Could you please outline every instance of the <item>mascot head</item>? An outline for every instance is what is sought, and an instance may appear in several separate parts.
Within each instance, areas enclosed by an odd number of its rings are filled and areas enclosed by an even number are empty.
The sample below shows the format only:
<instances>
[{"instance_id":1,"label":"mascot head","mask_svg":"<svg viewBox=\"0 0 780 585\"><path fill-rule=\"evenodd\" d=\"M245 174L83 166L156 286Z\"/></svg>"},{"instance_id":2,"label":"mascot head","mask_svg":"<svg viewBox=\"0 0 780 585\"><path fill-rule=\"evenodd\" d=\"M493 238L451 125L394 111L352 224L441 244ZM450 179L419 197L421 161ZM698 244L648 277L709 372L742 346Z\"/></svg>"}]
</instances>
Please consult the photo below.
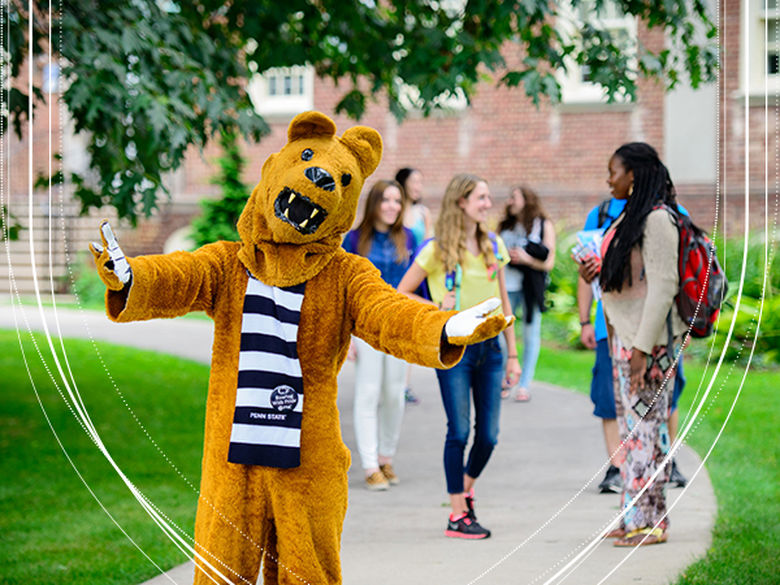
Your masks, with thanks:
<instances>
[{"instance_id":1,"label":"mascot head","mask_svg":"<svg viewBox=\"0 0 780 585\"><path fill-rule=\"evenodd\" d=\"M355 217L358 200L364 181L378 167L382 152L381 138L376 130L360 126L350 128L340 137L336 135L336 126L330 118L319 112L305 112L294 118L288 129L288 143L277 153L270 155L263 165L259 184L254 189L237 225L242 244L239 258L258 279L275 286L288 286L307 280L319 271L340 246L342 236L351 226Z\"/></svg>"}]
</instances>

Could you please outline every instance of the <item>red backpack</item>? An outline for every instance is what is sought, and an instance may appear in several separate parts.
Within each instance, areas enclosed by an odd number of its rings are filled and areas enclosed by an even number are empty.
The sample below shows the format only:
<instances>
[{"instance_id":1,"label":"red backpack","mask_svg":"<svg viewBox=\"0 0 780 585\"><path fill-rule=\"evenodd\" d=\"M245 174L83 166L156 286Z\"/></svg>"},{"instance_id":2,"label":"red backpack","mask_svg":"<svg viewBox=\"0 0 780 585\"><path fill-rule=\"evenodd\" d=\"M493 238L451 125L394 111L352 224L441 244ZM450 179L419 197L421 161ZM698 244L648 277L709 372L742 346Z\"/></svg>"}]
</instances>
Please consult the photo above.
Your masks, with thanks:
<instances>
[{"instance_id":1,"label":"red backpack","mask_svg":"<svg viewBox=\"0 0 780 585\"><path fill-rule=\"evenodd\" d=\"M675 299L680 317L690 328L690 336L697 338L708 337L712 332L728 288L726 277L717 259L715 245L700 228L693 224L690 218L665 205L660 205L672 215L678 228L679 238L679 289Z\"/></svg>"}]
</instances>

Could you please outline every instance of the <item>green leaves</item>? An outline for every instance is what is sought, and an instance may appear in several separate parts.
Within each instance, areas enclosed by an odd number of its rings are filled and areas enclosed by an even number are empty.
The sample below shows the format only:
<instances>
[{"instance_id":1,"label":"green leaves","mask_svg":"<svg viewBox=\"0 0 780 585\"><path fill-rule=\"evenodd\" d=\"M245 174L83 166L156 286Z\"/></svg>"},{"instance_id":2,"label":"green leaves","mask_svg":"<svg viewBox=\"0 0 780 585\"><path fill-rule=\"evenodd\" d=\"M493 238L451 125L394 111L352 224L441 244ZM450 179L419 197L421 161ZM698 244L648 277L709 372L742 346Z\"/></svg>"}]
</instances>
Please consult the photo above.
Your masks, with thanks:
<instances>
[{"instance_id":1,"label":"green leaves","mask_svg":"<svg viewBox=\"0 0 780 585\"><path fill-rule=\"evenodd\" d=\"M197 247L220 240L236 241L240 240L236 225L239 217L248 200L249 188L242 183L241 176L246 162L241 154L236 134L230 133L224 133L219 139L224 153L217 161L220 168L220 173L212 179L212 183L221 187L221 197L217 199L205 199L200 202L202 214L192 222L192 237Z\"/></svg>"},{"instance_id":2,"label":"green leaves","mask_svg":"<svg viewBox=\"0 0 780 585\"><path fill-rule=\"evenodd\" d=\"M447 96L461 96L468 100L485 75L495 75L499 83L522 87L535 104L560 101L561 91L556 74L573 62L586 67L589 80L603 87L609 99L633 98L639 76L660 76L672 87L684 72L694 86L714 78L718 52L714 43L715 31L701 0L668 0L651 3L640 0L571 0L571 7L587 17L573 37L561 34L561 26L572 19L566 5L545 0L468 0L462 7L452 2L390 0L380 3L357 0L287 0L160 2L153 0L86 0L63 3L62 20L50 22L45 1L35 2L33 41L35 55L45 54L43 41L52 25L68 85L63 96L78 131L89 135L90 173L68 177L84 210L110 203L131 223L153 211L167 195L163 175L179 167L189 146L203 147L219 133L235 134L256 142L270 130L264 120L255 113L245 88L251 72L282 66L312 65L318 76L336 81L344 92L335 110L359 120L371 101L386 100L392 113L401 120L413 108L426 115L451 103ZM628 14L640 16L649 26L663 28L673 47L654 53L645 46L628 47L620 33L605 25L599 14L615 5ZM26 57L27 14L22 3L3 3L0 24L7 28L9 53L0 52L0 59L14 79ZM11 122L19 136L25 123L29 95L13 87L0 126L3 134ZM517 65L508 68L504 58L515 52ZM32 99L40 103L46 98L37 88Z\"/></svg>"},{"instance_id":3,"label":"green leaves","mask_svg":"<svg viewBox=\"0 0 780 585\"><path fill-rule=\"evenodd\" d=\"M0 208L0 233L6 238L11 241L18 240L20 231L24 228L19 222L17 217L10 212L4 203Z\"/></svg>"}]
</instances>

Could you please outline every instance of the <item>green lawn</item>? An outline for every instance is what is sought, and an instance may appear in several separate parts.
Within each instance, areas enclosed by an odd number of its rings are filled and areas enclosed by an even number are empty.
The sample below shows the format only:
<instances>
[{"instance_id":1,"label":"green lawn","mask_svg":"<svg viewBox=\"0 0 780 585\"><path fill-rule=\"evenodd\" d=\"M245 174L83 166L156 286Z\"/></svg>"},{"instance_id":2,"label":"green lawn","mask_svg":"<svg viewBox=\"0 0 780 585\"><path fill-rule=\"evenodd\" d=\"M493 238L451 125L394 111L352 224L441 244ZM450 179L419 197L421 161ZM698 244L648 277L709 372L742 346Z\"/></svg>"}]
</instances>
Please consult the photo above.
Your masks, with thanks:
<instances>
[{"instance_id":1,"label":"green lawn","mask_svg":"<svg viewBox=\"0 0 780 585\"><path fill-rule=\"evenodd\" d=\"M0 370L3 374L3 399L0 405L0 478L0 571L2 584L59 583L89 584L138 583L155 575L155 569L108 518L73 471L48 426L33 392L15 333L0 331ZM194 486L198 486L208 372L208 366L98 342L101 356L132 410L164 452ZM164 460L129 413L88 341L67 340L65 346L73 375L93 421L113 457L136 485L176 523L192 535L197 495ZM160 533L76 422L58 394L28 337L23 345L39 395L55 430L90 488L133 539L154 560L167 568L186 560Z\"/></svg>"},{"instance_id":2,"label":"green lawn","mask_svg":"<svg viewBox=\"0 0 780 585\"><path fill-rule=\"evenodd\" d=\"M138 583L156 574L154 568L105 515L71 468L47 425L27 377L15 332L0 332L0 369L3 373L3 399L0 405L0 562L3 583L89 584ZM718 499L719 511L712 548L704 560L688 568L677 584L774 584L780 571L780 498L778 494L777 429L780 411L775 393L780 386L780 371L750 372L732 416L707 465ZM98 343L102 358L133 411L162 449L193 485L198 485L208 367L184 360ZM117 463L148 497L188 533L192 532L197 495L162 457L130 415L88 341L67 340L66 347L70 365L87 409ZM75 421L49 379L29 339L23 343L37 389L48 414L69 455L101 501L149 556L166 568L186 560L154 526ZM536 378L588 393L593 356L592 352L543 348ZM742 371L722 372L689 442L702 456L712 443L735 396ZM686 363L688 385L682 399L681 422L691 406L704 371L701 364Z\"/></svg>"},{"instance_id":3,"label":"green lawn","mask_svg":"<svg viewBox=\"0 0 780 585\"><path fill-rule=\"evenodd\" d=\"M718 499L718 515L713 536L713 544L705 558L689 567L677 581L677 585L776 585L780 571L780 475L778 469L778 422L780 418L780 403L777 399L777 391L780 387L780 370L749 372L733 412L706 465ZM699 424L689 433L687 442L703 457L711 446L735 398L744 369L725 363L697 420ZM585 393L589 393L591 369L594 357L591 352L553 349L548 346L542 349L536 376L540 380L557 384ZM705 369L702 363L689 360L685 363L687 384L680 401L680 425L691 408L701 381L700 396L705 391L709 377L704 379ZM673 535L668 546L673 546Z\"/></svg>"}]
</instances>

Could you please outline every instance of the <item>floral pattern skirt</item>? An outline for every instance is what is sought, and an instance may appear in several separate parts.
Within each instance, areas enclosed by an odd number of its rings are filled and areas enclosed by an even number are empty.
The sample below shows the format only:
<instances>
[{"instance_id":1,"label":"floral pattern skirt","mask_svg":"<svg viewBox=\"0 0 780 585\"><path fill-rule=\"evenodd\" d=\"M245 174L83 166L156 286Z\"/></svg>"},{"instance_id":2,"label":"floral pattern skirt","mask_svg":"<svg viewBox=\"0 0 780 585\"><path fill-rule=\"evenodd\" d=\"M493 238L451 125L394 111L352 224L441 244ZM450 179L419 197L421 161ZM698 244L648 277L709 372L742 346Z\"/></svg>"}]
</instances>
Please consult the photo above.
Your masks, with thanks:
<instances>
[{"instance_id":1,"label":"floral pattern skirt","mask_svg":"<svg viewBox=\"0 0 780 585\"><path fill-rule=\"evenodd\" d=\"M613 333L612 348L614 390L617 419L623 447L619 456L621 462L620 469L624 487L621 497L621 506L626 509L634 498L649 481L670 448L670 439L668 426L675 375L674 359L668 353L667 346L655 346L651 354L647 356L647 369L645 375L645 388L632 394L630 390L630 367L631 349L625 348L617 335ZM668 464L637 502L627 510L621 525L628 532L647 527L652 527L666 515L665 485L669 478L670 467ZM669 522L668 517L658 526L663 529L668 528ZM679 342L675 340L674 349L675 355L679 350Z\"/></svg>"}]
</instances>

